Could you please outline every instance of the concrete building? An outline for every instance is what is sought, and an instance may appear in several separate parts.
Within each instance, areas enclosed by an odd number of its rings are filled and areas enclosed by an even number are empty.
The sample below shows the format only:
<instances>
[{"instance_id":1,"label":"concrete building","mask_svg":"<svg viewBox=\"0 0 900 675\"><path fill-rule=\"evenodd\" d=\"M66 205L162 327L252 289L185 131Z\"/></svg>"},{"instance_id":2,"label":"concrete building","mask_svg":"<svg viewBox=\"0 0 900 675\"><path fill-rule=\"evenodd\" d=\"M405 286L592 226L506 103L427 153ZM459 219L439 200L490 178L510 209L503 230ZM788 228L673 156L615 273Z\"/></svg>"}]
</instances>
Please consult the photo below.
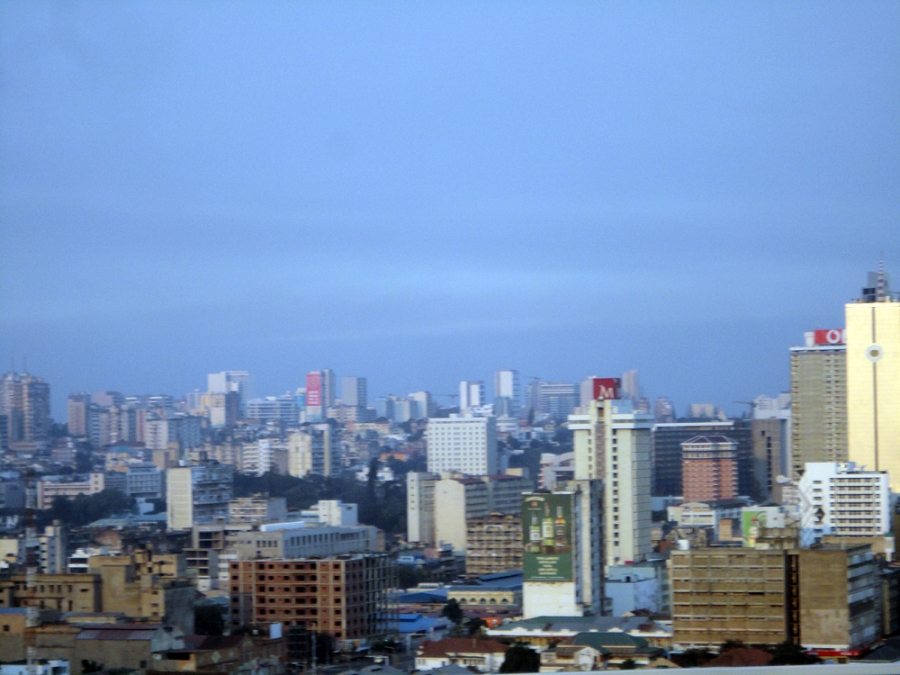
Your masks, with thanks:
<instances>
[{"instance_id":1,"label":"concrete building","mask_svg":"<svg viewBox=\"0 0 900 675\"><path fill-rule=\"evenodd\" d=\"M229 513L229 503L232 498L233 466L210 462L202 465L171 468L167 470L167 521L169 529L190 529L196 524L213 523L220 519L227 520Z\"/></svg>"},{"instance_id":2,"label":"concrete building","mask_svg":"<svg viewBox=\"0 0 900 675\"><path fill-rule=\"evenodd\" d=\"M240 472L260 476L270 472L275 472L283 475L289 473L289 445L276 438L260 438L254 442L243 444L241 448L241 455Z\"/></svg>"},{"instance_id":3,"label":"concrete building","mask_svg":"<svg viewBox=\"0 0 900 675\"><path fill-rule=\"evenodd\" d=\"M867 545L853 548L819 548L804 550L779 550L712 548L673 552L670 559L672 586L672 609L675 649L716 648L728 639L740 640L747 644L776 645L787 640L818 651L823 655L856 655L880 638L880 580L876 560Z\"/></svg>"},{"instance_id":4,"label":"concrete building","mask_svg":"<svg viewBox=\"0 0 900 675\"><path fill-rule=\"evenodd\" d=\"M737 442L725 436L709 435L711 436L696 436L682 443L684 502L696 502L713 500L732 499L737 497L738 478L737 473Z\"/></svg>"},{"instance_id":5,"label":"concrete building","mask_svg":"<svg viewBox=\"0 0 900 675\"><path fill-rule=\"evenodd\" d=\"M435 482L433 503L434 513L434 544L443 543L452 545L456 554L467 551L467 524L471 519L485 518L494 513L516 515L521 514L522 494L533 489L533 482L525 477L509 475L479 476L448 476Z\"/></svg>"},{"instance_id":6,"label":"concrete building","mask_svg":"<svg viewBox=\"0 0 900 675\"><path fill-rule=\"evenodd\" d=\"M790 471L792 477L798 477L808 462L847 462L848 443L847 430L847 386L846 349L843 329L807 331L803 345L790 348L792 422L791 435L791 456Z\"/></svg>"},{"instance_id":7,"label":"concrete building","mask_svg":"<svg viewBox=\"0 0 900 675\"><path fill-rule=\"evenodd\" d=\"M538 492L523 495L522 515L524 548L523 555L523 615L525 619L541 616L569 616L600 615L605 607L603 576L604 556L604 488L602 479L568 481L558 484L553 492Z\"/></svg>"},{"instance_id":8,"label":"concrete building","mask_svg":"<svg viewBox=\"0 0 900 675\"><path fill-rule=\"evenodd\" d=\"M900 492L900 301L894 300L888 287L888 276L881 272L870 276L869 287L874 287L874 293L864 293L860 300L845 306L846 326L847 407L848 459L870 470L889 472L892 491Z\"/></svg>"},{"instance_id":9,"label":"concrete building","mask_svg":"<svg viewBox=\"0 0 900 675\"><path fill-rule=\"evenodd\" d=\"M565 420L567 416L573 413L580 402L581 394L579 385L565 382L533 382L529 387L536 417L547 417L559 420Z\"/></svg>"},{"instance_id":10,"label":"concrete building","mask_svg":"<svg viewBox=\"0 0 900 675\"><path fill-rule=\"evenodd\" d=\"M255 495L251 497L236 498L230 501L228 507L229 513L228 520L232 523L244 523L259 524L273 522L281 522L287 519L286 499L282 497L268 497L261 495Z\"/></svg>"},{"instance_id":11,"label":"concrete building","mask_svg":"<svg viewBox=\"0 0 900 675\"><path fill-rule=\"evenodd\" d=\"M497 370L494 376L494 411L496 416L505 416L518 417L521 412L521 386L519 373L515 370Z\"/></svg>"},{"instance_id":12,"label":"concrete building","mask_svg":"<svg viewBox=\"0 0 900 675\"><path fill-rule=\"evenodd\" d=\"M367 387L367 379L364 377L346 376L342 378L341 399L342 404L346 406L365 408L368 404Z\"/></svg>"},{"instance_id":13,"label":"concrete building","mask_svg":"<svg viewBox=\"0 0 900 675\"><path fill-rule=\"evenodd\" d=\"M105 489L105 473L97 472L82 476L73 476L69 477L57 476L50 476L37 481L37 508L42 510L51 508L55 499L59 497L72 498L80 494L89 495L95 494Z\"/></svg>"},{"instance_id":14,"label":"concrete building","mask_svg":"<svg viewBox=\"0 0 900 675\"><path fill-rule=\"evenodd\" d=\"M43 442L48 438L50 419L50 386L44 380L26 373L7 372L0 379L0 414L7 416L8 424L7 434L9 443L23 442Z\"/></svg>"},{"instance_id":15,"label":"concrete building","mask_svg":"<svg viewBox=\"0 0 900 675\"><path fill-rule=\"evenodd\" d=\"M440 479L440 475L421 472L407 472L407 540L412 543L420 543L433 545L435 541L434 508L434 497L435 485Z\"/></svg>"},{"instance_id":16,"label":"concrete building","mask_svg":"<svg viewBox=\"0 0 900 675\"><path fill-rule=\"evenodd\" d=\"M301 477L311 474L330 476L339 472L341 459L339 433L328 423L304 425L300 431L290 434L288 448L288 473L293 476Z\"/></svg>"},{"instance_id":17,"label":"concrete building","mask_svg":"<svg viewBox=\"0 0 900 675\"><path fill-rule=\"evenodd\" d=\"M460 412L482 407L486 402L486 395L484 381L460 381L459 390L459 406Z\"/></svg>"},{"instance_id":18,"label":"concrete building","mask_svg":"<svg viewBox=\"0 0 900 675\"><path fill-rule=\"evenodd\" d=\"M781 485L777 480L779 476L787 476L791 453L791 412L789 408L777 411L756 411L751 423L752 472L755 497L761 502L772 500L782 502Z\"/></svg>"},{"instance_id":19,"label":"concrete building","mask_svg":"<svg viewBox=\"0 0 900 675\"><path fill-rule=\"evenodd\" d=\"M300 407L295 397L289 393L284 395L250 399L246 405L246 419L261 425L297 425L300 421Z\"/></svg>"},{"instance_id":20,"label":"concrete building","mask_svg":"<svg viewBox=\"0 0 900 675\"><path fill-rule=\"evenodd\" d=\"M347 526L311 525L295 521L283 523L273 523L261 525L258 530L235 530L228 534L225 549L235 552L237 559L246 560L262 557L287 558L326 556L377 551L379 544L377 528L363 525Z\"/></svg>"},{"instance_id":21,"label":"concrete building","mask_svg":"<svg viewBox=\"0 0 900 675\"><path fill-rule=\"evenodd\" d=\"M523 542L523 534L521 516L505 515L495 513L485 517L467 520L466 573L471 576L497 573L522 568Z\"/></svg>"},{"instance_id":22,"label":"concrete building","mask_svg":"<svg viewBox=\"0 0 900 675\"><path fill-rule=\"evenodd\" d=\"M650 462L652 415L634 413L631 401L607 399L590 401L587 414L569 416L569 428L574 432L575 480L602 479L605 487L604 519L606 565L642 561L651 551L651 471Z\"/></svg>"},{"instance_id":23,"label":"concrete building","mask_svg":"<svg viewBox=\"0 0 900 675\"><path fill-rule=\"evenodd\" d=\"M90 394L83 393L69 395L67 403L67 430L69 435L77 437L86 437L88 434L91 399Z\"/></svg>"},{"instance_id":24,"label":"concrete building","mask_svg":"<svg viewBox=\"0 0 900 675\"><path fill-rule=\"evenodd\" d=\"M429 472L436 473L450 471L473 475L493 475L499 473L499 463L497 447L496 422L495 417L471 417L452 416L448 418L433 418L428 420L427 439L427 463Z\"/></svg>"},{"instance_id":25,"label":"concrete building","mask_svg":"<svg viewBox=\"0 0 900 675\"><path fill-rule=\"evenodd\" d=\"M395 629L388 592L396 585L394 561L383 553L311 559L268 559L232 562L230 566L231 578L229 584L231 626L279 622L288 627L295 626L333 636L339 643L387 636Z\"/></svg>"},{"instance_id":26,"label":"concrete building","mask_svg":"<svg viewBox=\"0 0 900 675\"><path fill-rule=\"evenodd\" d=\"M887 471L867 471L853 463L820 462L807 464L798 485L800 503L801 546L811 546L829 535L844 537L865 537L870 538L887 536L893 530L889 477Z\"/></svg>"},{"instance_id":27,"label":"concrete building","mask_svg":"<svg viewBox=\"0 0 900 675\"><path fill-rule=\"evenodd\" d=\"M434 413L436 409L436 405L430 392L424 391L414 392L409 395L409 399L415 404L415 410L413 414L413 418L420 419L431 417Z\"/></svg>"},{"instance_id":28,"label":"concrete building","mask_svg":"<svg viewBox=\"0 0 900 675\"><path fill-rule=\"evenodd\" d=\"M165 471L148 462L129 466L125 473L126 478L125 491L127 495L140 499L162 499L166 496L165 477Z\"/></svg>"},{"instance_id":29,"label":"concrete building","mask_svg":"<svg viewBox=\"0 0 900 675\"><path fill-rule=\"evenodd\" d=\"M237 417L243 419L246 412L246 405L249 400L250 378L248 371L223 371L218 373L208 374L207 379L207 390L209 394L219 395L236 394Z\"/></svg>"}]
</instances>

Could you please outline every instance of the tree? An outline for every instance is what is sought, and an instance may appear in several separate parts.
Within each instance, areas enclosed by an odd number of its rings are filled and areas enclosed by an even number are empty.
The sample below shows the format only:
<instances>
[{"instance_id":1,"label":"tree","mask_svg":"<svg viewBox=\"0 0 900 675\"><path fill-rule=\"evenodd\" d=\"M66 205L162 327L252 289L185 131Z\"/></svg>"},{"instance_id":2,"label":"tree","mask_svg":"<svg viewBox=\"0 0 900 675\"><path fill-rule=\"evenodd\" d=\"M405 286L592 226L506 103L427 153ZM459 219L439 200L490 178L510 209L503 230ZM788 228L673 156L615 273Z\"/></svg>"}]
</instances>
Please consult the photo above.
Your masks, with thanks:
<instances>
[{"instance_id":1,"label":"tree","mask_svg":"<svg viewBox=\"0 0 900 675\"><path fill-rule=\"evenodd\" d=\"M619 670L633 670L637 669L637 665L635 661L630 658L626 658L619 666Z\"/></svg>"},{"instance_id":2,"label":"tree","mask_svg":"<svg viewBox=\"0 0 900 675\"><path fill-rule=\"evenodd\" d=\"M460 624L464 617L464 613L456 599L451 599L446 604L442 610L441 615L447 618L455 624Z\"/></svg>"},{"instance_id":3,"label":"tree","mask_svg":"<svg viewBox=\"0 0 900 675\"><path fill-rule=\"evenodd\" d=\"M744 648L747 646L739 639L726 639L721 645L719 649L719 653L722 654L733 649Z\"/></svg>"},{"instance_id":4,"label":"tree","mask_svg":"<svg viewBox=\"0 0 900 675\"><path fill-rule=\"evenodd\" d=\"M220 636L224 633L225 623L222 614L218 607L211 605L197 605L195 608L195 633L198 635L207 635Z\"/></svg>"},{"instance_id":5,"label":"tree","mask_svg":"<svg viewBox=\"0 0 900 675\"><path fill-rule=\"evenodd\" d=\"M478 617L475 617L466 622L466 629L469 637L476 637L482 633L487 624L484 620Z\"/></svg>"},{"instance_id":6,"label":"tree","mask_svg":"<svg viewBox=\"0 0 900 675\"><path fill-rule=\"evenodd\" d=\"M499 669L499 673L532 673L539 672L540 664L540 658L539 654L523 643L515 643L507 650L504 660Z\"/></svg>"}]
</instances>

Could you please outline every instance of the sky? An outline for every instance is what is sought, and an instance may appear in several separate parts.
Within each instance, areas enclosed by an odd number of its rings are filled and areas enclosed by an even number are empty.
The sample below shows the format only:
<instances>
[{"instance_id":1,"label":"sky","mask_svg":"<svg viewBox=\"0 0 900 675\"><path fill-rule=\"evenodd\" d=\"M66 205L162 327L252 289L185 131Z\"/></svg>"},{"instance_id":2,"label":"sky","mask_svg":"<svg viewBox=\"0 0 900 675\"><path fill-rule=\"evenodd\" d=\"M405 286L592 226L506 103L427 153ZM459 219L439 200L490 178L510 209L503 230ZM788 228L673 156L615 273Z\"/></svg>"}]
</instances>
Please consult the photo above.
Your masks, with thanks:
<instances>
[{"instance_id":1,"label":"sky","mask_svg":"<svg viewBox=\"0 0 900 675\"><path fill-rule=\"evenodd\" d=\"M644 395L671 397L679 414L692 402L712 402L737 415L747 407L735 402L789 389L788 347L802 343L804 330L843 326L843 304L854 298L880 258L900 283L900 3L840 2L39 2L0 2L0 356L51 383L54 418L64 420L66 395L80 390L180 394L205 387L207 372L249 370L252 396L281 394L302 385L305 372L321 368L368 378L370 396L427 389L439 396L457 392L460 379L491 379L496 369L517 368L524 379L568 381L638 369Z\"/></svg>"}]
</instances>

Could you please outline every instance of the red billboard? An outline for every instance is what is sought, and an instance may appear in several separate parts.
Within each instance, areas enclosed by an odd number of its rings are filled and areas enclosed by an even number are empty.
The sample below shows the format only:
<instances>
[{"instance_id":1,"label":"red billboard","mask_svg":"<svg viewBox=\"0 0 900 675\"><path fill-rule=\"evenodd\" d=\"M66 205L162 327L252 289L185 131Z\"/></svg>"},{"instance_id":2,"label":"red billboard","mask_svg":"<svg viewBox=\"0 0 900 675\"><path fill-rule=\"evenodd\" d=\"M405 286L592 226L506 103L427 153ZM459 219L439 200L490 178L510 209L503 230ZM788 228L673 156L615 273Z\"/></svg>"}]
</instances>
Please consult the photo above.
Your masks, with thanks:
<instances>
[{"instance_id":1,"label":"red billboard","mask_svg":"<svg viewBox=\"0 0 900 675\"><path fill-rule=\"evenodd\" d=\"M819 345L834 345L845 344L845 329L822 329L814 331L814 344Z\"/></svg>"},{"instance_id":2,"label":"red billboard","mask_svg":"<svg viewBox=\"0 0 900 675\"><path fill-rule=\"evenodd\" d=\"M322 404L322 377L320 372L311 372L306 375L306 403L307 407L320 407Z\"/></svg>"},{"instance_id":3,"label":"red billboard","mask_svg":"<svg viewBox=\"0 0 900 675\"><path fill-rule=\"evenodd\" d=\"M593 378L593 397L595 400L618 399L621 386L621 378Z\"/></svg>"}]
</instances>

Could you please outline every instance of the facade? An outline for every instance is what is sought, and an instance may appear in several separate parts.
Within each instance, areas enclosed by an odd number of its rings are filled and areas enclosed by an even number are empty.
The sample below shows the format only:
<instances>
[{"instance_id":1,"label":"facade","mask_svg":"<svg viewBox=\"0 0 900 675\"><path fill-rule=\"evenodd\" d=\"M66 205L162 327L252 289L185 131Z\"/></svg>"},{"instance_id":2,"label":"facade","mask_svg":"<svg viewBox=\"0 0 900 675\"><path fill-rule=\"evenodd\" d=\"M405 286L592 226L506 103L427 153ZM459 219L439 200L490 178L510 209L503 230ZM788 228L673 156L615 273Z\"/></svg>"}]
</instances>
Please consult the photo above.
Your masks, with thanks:
<instances>
[{"instance_id":1,"label":"facade","mask_svg":"<svg viewBox=\"0 0 900 675\"><path fill-rule=\"evenodd\" d=\"M293 395L289 394L250 399L246 405L246 418L262 425L297 425L300 421L300 407Z\"/></svg>"},{"instance_id":2,"label":"facade","mask_svg":"<svg viewBox=\"0 0 900 675\"><path fill-rule=\"evenodd\" d=\"M471 576L497 573L522 568L523 536L521 517L513 515L503 515L495 513L483 518L473 518L467 521L466 573Z\"/></svg>"},{"instance_id":3,"label":"facade","mask_svg":"<svg viewBox=\"0 0 900 675\"><path fill-rule=\"evenodd\" d=\"M565 420L567 416L573 413L579 404L581 396L580 386L572 383L562 382L536 382L530 385L535 415L539 417L548 417L560 420Z\"/></svg>"},{"instance_id":4,"label":"facade","mask_svg":"<svg viewBox=\"0 0 900 675\"><path fill-rule=\"evenodd\" d=\"M166 496L165 481L165 472L149 462L128 466L125 474L126 480L125 491L127 495L137 498L148 499L162 499Z\"/></svg>"},{"instance_id":5,"label":"facade","mask_svg":"<svg viewBox=\"0 0 900 675\"><path fill-rule=\"evenodd\" d=\"M499 466L497 446L496 421L495 417L470 417L452 416L448 418L433 418L428 420L427 441L427 454L428 472L435 473L450 471L473 475L494 475L498 473Z\"/></svg>"},{"instance_id":6,"label":"facade","mask_svg":"<svg viewBox=\"0 0 900 675\"><path fill-rule=\"evenodd\" d=\"M300 558L370 552L375 552L378 548L377 530L372 526L304 526L302 522L263 524L259 530L236 530L227 536L227 549L235 552L237 559L246 560L263 557L284 558Z\"/></svg>"},{"instance_id":7,"label":"facade","mask_svg":"<svg viewBox=\"0 0 900 675\"><path fill-rule=\"evenodd\" d=\"M681 443L698 435L724 435L737 442L738 478L738 493L749 497L755 493L753 483L753 463L750 420L736 419L724 421L685 422L658 422L653 426L652 437L653 496L683 496L682 456Z\"/></svg>"},{"instance_id":8,"label":"facade","mask_svg":"<svg viewBox=\"0 0 900 675\"><path fill-rule=\"evenodd\" d=\"M652 416L634 412L631 401L608 399L590 401L587 414L569 416L569 428L574 431L575 480L603 479L605 485L604 530L606 534L605 549L606 565L612 565L643 560L651 551L651 468L650 464Z\"/></svg>"},{"instance_id":9,"label":"facade","mask_svg":"<svg viewBox=\"0 0 900 675\"><path fill-rule=\"evenodd\" d=\"M72 498L81 494L90 495L98 493L105 489L105 474L97 472L85 476L77 477L73 480L67 480L60 476L47 477L37 482L37 509L51 509L54 500L58 497Z\"/></svg>"},{"instance_id":10,"label":"facade","mask_svg":"<svg viewBox=\"0 0 900 675\"><path fill-rule=\"evenodd\" d=\"M523 553L523 615L525 619L541 616L600 616L605 605L603 577L604 561L604 487L601 479L568 481L558 484L553 492L539 492L522 495Z\"/></svg>"},{"instance_id":11,"label":"facade","mask_svg":"<svg viewBox=\"0 0 900 675\"><path fill-rule=\"evenodd\" d=\"M286 499L282 497L271 498L260 495L250 497L236 498L229 502L229 523L252 523L256 524L285 521L287 517Z\"/></svg>"},{"instance_id":12,"label":"facade","mask_svg":"<svg viewBox=\"0 0 900 675\"><path fill-rule=\"evenodd\" d=\"M711 436L696 436L682 443L684 498L685 503L737 498L738 481L737 472L737 442L723 436L709 435Z\"/></svg>"},{"instance_id":13,"label":"facade","mask_svg":"<svg viewBox=\"0 0 900 675\"><path fill-rule=\"evenodd\" d=\"M280 623L330 635L340 641L373 639L390 633L393 626L389 592L396 584L394 563L389 555L371 554L311 559L268 559L231 562L229 584L231 625L237 627L242 625Z\"/></svg>"},{"instance_id":14,"label":"facade","mask_svg":"<svg viewBox=\"0 0 900 675\"><path fill-rule=\"evenodd\" d=\"M341 401L344 406L361 407L365 408L368 404L367 391L367 379L364 377L346 376L342 378Z\"/></svg>"},{"instance_id":15,"label":"facade","mask_svg":"<svg viewBox=\"0 0 900 675\"><path fill-rule=\"evenodd\" d=\"M712 548L673 552L670 559L674 645L677 649L714 649L730 638L747 644L774 646L787 640L826 655L857 655L881 637L880 606L881 581L875 557L868 546L850 547L819 547L803 550L767 550L747 548Z\"/></svg>"},{"instance_id":16,"label":"facade","mask_svg":"<svg viewBox=\"0 0 900 675\"><path fill-rule=\"evenodd\" d=\"M847 414L847 386L846 347L844 343L844 330L833 329L824 331L806 332L805 345L790 348L792 419L791 442L791 476L798 477L808 462L846 462L848 457Z\"/></svg>"},{"instance_id":17,"label":"facade","mask_svg":"<svg viewBox=\"0 0 900 675\"><path fill-rule=\"evenodd\" d=\"M408 472L406 477L407 483L407 538L408 542L425 543L431 545L435 542L434 507L434 497L435 485L440 479L439 475L422 472Z\"/></svg>"},{"instance_id":18,"label":"facade","mask_svg":"<svg viewBox=\"0 0 900 675\"><path fill-rule=\"evenodd\" d=\"M821 541L827 534L843 537L884 537L892 531L892 514L890 497L889 474L884 471L867 471L852 463L807 463L803 475L798 484L800 499L801 542L804 547Z\"/></svg>"},{"instance_id":19,"label":"facade","mask_svg":"<svg viewBox=\"0 0 900 675\"><path fill-rule=\"evenodd\" d=\"M757 410L751 424L752 473L754 490L753 495L761 502L772 500L782 502L781 485L778 481L778 476L787 475L787 468L791 454L790 450L791 434L791 420L790 409L773 411L772 417L759 415L767 415L769 411L761 411Z\"/></svg>"},{"instance_id":20,"label":"facade","mask_svg":"<svg viewBox=\"0 0 900 675\"><path fill-rule=\"evenodd\" d=\"M229 503L232 499L233 467L215 462L199 465L167 469L167 520L169 529L188 529L197 524L205 524L227 519L229 514Z\"/></svg>"},{"instance_id":21,"label":"facade","mask_svg":"<svg viewBox=\"0 0 900 675\"><path fill-rule=\"evenodd\" d=\"M301 477L311 474L330 476L338 472L340 467L340 445L338 432L328 423L306 425L298 432L290 434L288 449L288 473L293 476Z\"/></svg>"},{"instance_id":22,"label":"facade","mask_svg":"<svg viewBox=\"0 0 900 675\"><path fill-rule=\"evenodd\" d=\"M495 415L517 417L521 414L521 386L519 373L515 370L497 370L494 377L494 401Z\"/></svg>"},{"instance_id":23,"label":"facade","mask_svg":"<svg viewBox=\"0 0 900 675\"><path fill-rule=\"evenodd\" d=\"M249 391L250 377L248 371L223 371L221 372L207 375L207 393L221 395L234 394L237 402L237 416L242 419L246 411L246 405L249 399Z\"/></svg>"},{"instance_id":24,"label":"facade","mask_svg":"<svg viewBox=\"0 0 900 675\"><path fill-rule=\"evenodd\" d=\"M854 303L845 306L846 325L847 411L848 459L870 470L886 471L890 474L891 487L895 492L900 491L900 301L893 300L887 287L886 275L882 273L870 279L870 287L875 280L875 292Z\"/></svg>"},{"instance_id":25,"label":"facade","mask_svg":"<svg viewBox=\"0 0 900 675\"><path fill-rule=\"evenodd\" d=\"M50 386L44 380L26 373L7 372L0 380L0 414L7 415L8 425L8 442L13 443L22 441L29 442L47 441L50 421Z\"/></svg>"},{"instance_id":26,"label":"facade","mask_svg":"<svg viewBox=\"0 0 900 675\"><path fill-rule=\"evenodd\" d=\"M85 393L80 393L69 395L67 403L67 430L70 436L83 437L87 436L89 427L89 415L91 400L90 394Z\"/></svg>"}]
</instances>

